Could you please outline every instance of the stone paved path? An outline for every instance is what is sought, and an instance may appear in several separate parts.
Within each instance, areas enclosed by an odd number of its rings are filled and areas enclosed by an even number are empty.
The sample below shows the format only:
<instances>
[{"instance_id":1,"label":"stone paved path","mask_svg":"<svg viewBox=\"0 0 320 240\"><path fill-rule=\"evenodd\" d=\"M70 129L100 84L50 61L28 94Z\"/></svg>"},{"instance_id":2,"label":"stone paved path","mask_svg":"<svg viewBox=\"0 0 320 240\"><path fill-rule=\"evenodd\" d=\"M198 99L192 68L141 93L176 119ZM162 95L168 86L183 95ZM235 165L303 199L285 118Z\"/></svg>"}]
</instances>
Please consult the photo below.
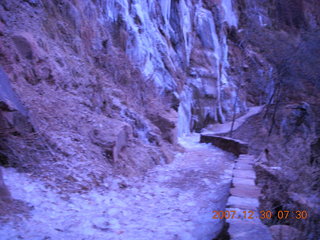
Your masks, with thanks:
<instances>
[{"instance_id":1,"label":"stone paved path","mask_svg":"<svg viewBox=\"0 0 320 240\"><path fill-rule=\"evenodd\" d=\"M228 231L232 240L272 240L272 238L268 227L263 224L260 219L261 215L259 211L259 204L260 188L255 185L256 174L253 168L254 160L254 156L250 155L240 155L235 164L233 172L232 188L230 190L230 196L228 200L226 211L235 211L236 213L233 219L228 219L229 227Z\"/></svg>"},{"instance_id":2,"label":"stone paved path","mask_svg":"<svg viewBox=\"0 0 320 240\"><path fill-rule=\"evenodd\" d=\"M259 113L263 110L264 105L260 106L257 106L249 108L249 111L244 115L236 119L234 123L233 130L233 131L240 127L247 119ZM215 124L211 125L208 129L203 131L202 133L209 134L224 134L230 132L231 128L232 122L225 122L227 123L219 124Z\"/></svg>"}]
</instances>

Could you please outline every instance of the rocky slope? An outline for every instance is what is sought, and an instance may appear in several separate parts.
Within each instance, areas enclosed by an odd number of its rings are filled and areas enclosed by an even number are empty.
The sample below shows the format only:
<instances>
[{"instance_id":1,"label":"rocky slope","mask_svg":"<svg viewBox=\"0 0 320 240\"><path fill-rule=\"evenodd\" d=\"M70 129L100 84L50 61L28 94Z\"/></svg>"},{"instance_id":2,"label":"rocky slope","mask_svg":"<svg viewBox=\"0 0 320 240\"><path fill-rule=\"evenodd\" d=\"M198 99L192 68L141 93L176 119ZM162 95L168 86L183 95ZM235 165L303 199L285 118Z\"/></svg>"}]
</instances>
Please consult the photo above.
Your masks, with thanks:
<instances>
[{"instance_id":1,"label":"rocky slope","mask_svg":"<svg viewBox=\"0 0 320 240\"><path fill-rule=\"evenodd\" d=\"M236 84L228 79L227 68L229 67L228 56L227 34L228 29L236 29L238 22L230 0L216 3L186 1L162 3L151 1L147 3L119 1L1 1L1 64L4 70L3 76L7 75L21 102L28 111L27 115L14 123L6 116L8 101L4 101L2 120L6 126L2 133L5 137L1 144L2 165L14 166L41 176L52 178L63 187L72 181L72 186L86 189L105 175L114 172L125 174L138 174L157 164L171 162L171 151L176 142L177 127L180 135L194 129L199 129L209 122L223 121L231 117L236 93ZM238 98L237 113L245 111L246 107L245 99ZM19 115L19 109L12 107L11 111Z\"/></svg>"},{"instance_id":2,"label":"rocky slope","mask_svg":"<svg viewBox=\"0 0 320 240\"><path fill-rule=\"evenodd\" d=\"M110 0L65 1L61 0L0 0L0 165L6 167L13 167L34 177L45 181L47 185L60 191L85 192L103 183L106 177L115 175L140 176L156 165L172 162L176 151L183 151L177 143L177 137L195 131L200 131L211 124L229 121L247 112L248 107L266 104L266 110L255 118L235 131L233 136L251 142L252 153L259 155L263 150L267 156L269 167L284 165L287 169L275 174L277 181L262 180L261 184L268 189L276 189L278 181L293 194L301 194L307 199L314 197L319 190L319 139L320 129L319 80L320 4L315 0L265 0L261 1L245 0L170 0L166 1ZM285 203L288 198L278 199L265 192L267 208L276 200ZM296 182L288 187L288 180Z\"/></svg>"}]
</instances>

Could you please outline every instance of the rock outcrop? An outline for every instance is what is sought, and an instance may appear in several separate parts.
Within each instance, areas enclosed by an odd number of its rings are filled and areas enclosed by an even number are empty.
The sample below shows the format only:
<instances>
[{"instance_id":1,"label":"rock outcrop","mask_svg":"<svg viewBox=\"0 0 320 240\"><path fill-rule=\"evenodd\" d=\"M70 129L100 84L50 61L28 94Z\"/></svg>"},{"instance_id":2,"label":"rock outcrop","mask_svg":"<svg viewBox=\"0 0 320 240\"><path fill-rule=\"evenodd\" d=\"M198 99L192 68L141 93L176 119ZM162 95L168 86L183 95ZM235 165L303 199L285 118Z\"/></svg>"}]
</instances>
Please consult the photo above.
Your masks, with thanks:
<instances>
[{"instance_id":1,"label":"rock outcrop","mask_svg":"<svg viewBox=\"0 0 320 240\"><path fill-rule=\"evenodd\" d=\"M0 204L1 208L3 208L4 210L3 204L7 203L11 201L11 196L3 180L2 171L0 168Z\"/></svg>"},{"instance_id":2,"label":"rock outcrop","mask_svg":"<svg viewBox=\"0 0 320 240\"><path fill-rule=\"evenodd\" d=\"M12 204L12 199L11 195L6 186L3 179L1 167L0 170L0 216L9 214L10 213L9 209L11 204Z\"/></svg>"},{"instance_id":3,"label":"rock outcrop","mask_svg":"<svg viewBox=\"0 0 320 240\"><path fill-rule=\"evenodd\" d=\"M101 123L94 127L90 134L90 138L93 143L102 148L106 156L110 162L115 163L119 161L120 154L123 149L128 145L129 140L132 136L132 131L130 125L124 123L120 121L117 121L110 119L107 122Z\"/></svg>"}]
</instances>

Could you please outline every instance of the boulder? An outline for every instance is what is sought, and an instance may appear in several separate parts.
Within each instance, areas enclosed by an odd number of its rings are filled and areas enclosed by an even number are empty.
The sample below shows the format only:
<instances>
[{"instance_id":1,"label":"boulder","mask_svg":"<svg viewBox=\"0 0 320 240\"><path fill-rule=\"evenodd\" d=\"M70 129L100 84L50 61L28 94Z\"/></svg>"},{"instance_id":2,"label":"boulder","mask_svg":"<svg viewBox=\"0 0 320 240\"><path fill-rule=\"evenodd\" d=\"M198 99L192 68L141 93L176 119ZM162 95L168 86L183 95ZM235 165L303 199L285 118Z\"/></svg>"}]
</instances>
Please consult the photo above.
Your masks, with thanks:
<instances>
[{"instance_id":1,"label":"boulder","mask_svg":"<svg viewBox=\"0 0 320 240\"><path fill-rule=\"evenodd\" d=\"M176 126L177 118L177 112L172 109L169 111L149 114L149 118L154 125L155 125L160 129L162 138L170 143L175 144L177 143L177 130Z\"/></svg>"},{"instance_id":2,"label":"boulder","mask_svg":"<svg viewBox=\"0 0 320 240\"><path fill-rule=\"evenodd\" d=\"M0 204L2 203L6 203L11 202L11 197L10 193L5 185L4 181L3 180L2 171L0 167Z\"/></svg>"},{"instance_id":3,"label":"boulder","mask_svg":"<svg viewBox=\"0 0 320 240\"><path fill-rule=\"evenodd\" d=\"M30 36L27 34L19 34L21 35L16 35L12 37L12 39L20 55L24 58L29 59L27 60L32 60L34 57L32 42Z\"/></svg>"},{"instance_id":4,"label":"boulder","mask_svg":"<svg viewBox=\"0 0 320 240\"><path fill-rule=\"evenodd\" d=\"M26 109L21 102L18 96L14 91L11 86L10 82L6 74L0 66L0 124L2 130L6 129L10 129L20 133L26 132L30 132L32 128L28 117L28 113Z\"/></svg>"},{"instance_id":5,"label":"boulder","mask_svg":"<svg viewBox=\"0 0 320 240\"><path fill-rule=\"evenodd\" d=\"M110 119L102 123L96 125L89 133L91 141L96 145L102 148L107 159L112 163L118 162L120 152L127 146L129 140L131 135L132 135L132 131L131 126L123 122L114 119Z\"/></svg>"},{"instance_id":6,"label":"boulder","mask_svg":"<svg viewBox=\"0 0 320 240\"><path fill-rule=\"evenodd\" d=\"M0 106L3 110L10 111L17 111L24 115L28 114L27 113L26 109L25 109L20 100L12 88L9 80L6 74L0 66L0 90L1 88L0 95Z\"/></svg>"}]
</instances>

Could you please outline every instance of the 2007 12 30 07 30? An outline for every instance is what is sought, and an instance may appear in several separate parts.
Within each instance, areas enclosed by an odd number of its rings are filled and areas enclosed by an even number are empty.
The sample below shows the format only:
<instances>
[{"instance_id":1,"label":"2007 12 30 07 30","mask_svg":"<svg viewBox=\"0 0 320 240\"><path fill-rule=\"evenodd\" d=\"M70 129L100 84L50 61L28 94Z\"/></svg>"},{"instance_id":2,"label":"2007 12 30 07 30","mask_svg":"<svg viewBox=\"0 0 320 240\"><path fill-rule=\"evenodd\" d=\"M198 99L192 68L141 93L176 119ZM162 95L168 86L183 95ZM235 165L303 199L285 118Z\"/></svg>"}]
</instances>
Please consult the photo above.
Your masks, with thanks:
<instances>
[{"instance_id":1,"label":"2007 12 30 07 30","mask_svg":"<svg viewBox=\"0 0 320 240\"><path fill-rule=\"evenodd\" d=\"M249 210L238 211L234 210L226 210L224 211L212 211L213 214L212 219L234 219L236 218L241 219L239 218L248 219L256 219L254 218L267 219L276 218L280 220L283 219L289 219L287 218L302 220L307 219L308 215L307 211L305 210L290 211L288 210L282 210L275 212L270 211L270 210L266 211L262 210L258 212L257 211Z\"/></svg>"}]
</instances>

